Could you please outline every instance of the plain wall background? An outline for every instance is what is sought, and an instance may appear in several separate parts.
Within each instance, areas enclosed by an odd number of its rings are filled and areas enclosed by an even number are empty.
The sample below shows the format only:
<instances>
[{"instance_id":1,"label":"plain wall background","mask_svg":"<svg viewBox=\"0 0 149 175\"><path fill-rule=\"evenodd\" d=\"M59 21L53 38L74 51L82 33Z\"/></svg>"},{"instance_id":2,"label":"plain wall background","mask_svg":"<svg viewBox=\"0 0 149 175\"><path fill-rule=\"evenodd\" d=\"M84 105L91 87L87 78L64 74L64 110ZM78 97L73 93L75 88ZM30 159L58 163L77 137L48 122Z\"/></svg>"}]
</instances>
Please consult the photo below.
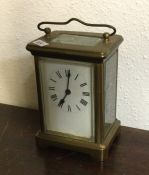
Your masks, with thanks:
<instances>
[{"instance_id":1,"label":"plain wall background","mask_svg":"<svg viewBox=\"0 0 149 175\"><path fill-rule=\"evenodd\" d=\"M124 36L124 41L120 47L119 52L119 63L118 86L118 100L117 117L122 121L122 125L149 130L149 0L124 0L126 1L118 0L99 0L35 0L1 0L0 3L0 52L0 103L8 104L30 108L37 108L37 96L35 78L33 56L27 51L25 49L26 44L32 40L44 34L37 30L36 26L39 22L48 20L51 21L65 21L72 17L76 17L90 23L105 23L113 25L117 28L117 34ZM108 31L105 29L101 29L87 28L76 22L72 22L70 25L62 27L63 26L51 26L53 30L55 29L78 30L102 32Z\"/></svg>"}]
</instances>

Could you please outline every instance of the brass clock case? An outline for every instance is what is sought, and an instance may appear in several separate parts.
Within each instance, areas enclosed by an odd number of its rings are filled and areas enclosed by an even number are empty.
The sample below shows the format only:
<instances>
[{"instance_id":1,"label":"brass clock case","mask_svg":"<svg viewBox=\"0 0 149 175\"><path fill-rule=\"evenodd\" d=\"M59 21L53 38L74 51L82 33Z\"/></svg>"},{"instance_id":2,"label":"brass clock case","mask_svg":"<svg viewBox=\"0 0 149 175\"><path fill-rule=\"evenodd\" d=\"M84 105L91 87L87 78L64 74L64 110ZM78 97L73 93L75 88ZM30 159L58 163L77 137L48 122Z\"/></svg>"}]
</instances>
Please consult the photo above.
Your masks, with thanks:
<instances>
[{"instance_id":1,"label":"brass clock case","mask_svg":"<svg viewBox=\"0 0 149 175\"><path fill-rule=\"evenodd\" d=\"M106 111L105 104L106 106L106 100L105 98L107 90L106 87L106 75L109 69L105 70L110 60L113 60L113 55L117 55L114 58L118 60L118 48L123 40L122 36L118 35L115 35L116 29L111 27L115 31L110 34L106 32L104 33L79 32L73 31L55 31L51 32L49 28L42 29L40 26L43 24L49 24L46 22L38 24L38 28L47 34L39 38L28 44L26 48L34 55L38 95L40 117L41 125L41 129L36 135L36 140L39 146L46 147L51 145L81 152L84 152L101 161L105 160L107 158L110 147L114 140L119 134L120 130L120 121L115 118L111 125L106 129L105 121ZM39 59L40 57L53 58L53 60L59 59L64 60L71 61L92 63L94 68L94 83L95 117L95 140L92 142L83 138L79 138L70 134L61 133L57 133L52 131L45 132L42 97L41 88L40 74ZM110 68L116 71L112 74L114 86L114 92L116 92L117 77L117 71L118 63L116 60L115 65ZM74 20L86 25L91 26L87 23L81 22L83 21L73 18L68 21L60 24L66 24ZM110 103L115 102L114 111L116 116L116 93L115 93L111 102ZM41 46L36 43L39 41L43 42L46 45ZM51 24L57 24L55 21ZM98 27L97 23L94 27ZM107 25L102 25L100 26L104 27ZM110 88L109 91L110 94Z\"/></svg>"}]
</instances>

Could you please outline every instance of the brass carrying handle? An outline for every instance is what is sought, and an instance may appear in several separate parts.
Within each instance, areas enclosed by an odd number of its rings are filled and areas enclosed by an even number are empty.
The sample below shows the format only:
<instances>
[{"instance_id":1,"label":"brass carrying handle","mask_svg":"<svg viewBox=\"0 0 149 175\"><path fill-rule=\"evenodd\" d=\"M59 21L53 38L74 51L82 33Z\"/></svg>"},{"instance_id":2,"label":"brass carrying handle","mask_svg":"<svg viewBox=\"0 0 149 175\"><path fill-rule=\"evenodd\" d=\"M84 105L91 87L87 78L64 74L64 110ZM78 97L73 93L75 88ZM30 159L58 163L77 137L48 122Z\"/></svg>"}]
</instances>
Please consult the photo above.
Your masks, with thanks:
<instances>
[{"instance_id":1,"label":"brass carrying handle","mask_svg":"<svg viewBox=\"0 0 149 175\"><path fill-rule=\"evenodd\" d=\"M116 32L116 28L111 25L105 24L95 24L87 23L79 19L75 18L72 18L67 21L65 22L47 22L49 21L40 22L37 26L37 27L40 31L44 31L46 34L50 34L51 33L51 29L49 28L41 28L41 25L49 24L56 25L65 25L71 22L72 21L76 21L84 25L92 27L105 27L109 28L113 30L113 32L109 34L111 36L115 34Z\"/></svg>"}]
</instances>

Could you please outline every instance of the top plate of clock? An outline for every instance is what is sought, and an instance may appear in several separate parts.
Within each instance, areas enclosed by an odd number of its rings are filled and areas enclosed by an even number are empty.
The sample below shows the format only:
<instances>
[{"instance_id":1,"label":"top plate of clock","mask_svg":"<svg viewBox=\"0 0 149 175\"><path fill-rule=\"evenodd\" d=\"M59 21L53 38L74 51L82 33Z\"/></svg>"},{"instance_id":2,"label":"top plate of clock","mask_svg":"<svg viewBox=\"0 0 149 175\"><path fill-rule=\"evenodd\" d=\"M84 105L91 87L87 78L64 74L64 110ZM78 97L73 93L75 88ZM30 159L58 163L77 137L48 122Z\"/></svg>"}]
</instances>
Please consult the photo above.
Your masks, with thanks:
<instances>
[{"instance_id":1,"label":"top plate of clock","mask_svg":"<svg viewBox=\"0 0 149 175\"><path fill-rule=\"evenodd\" d=\"M109 37L109 40L105 40L103 37L103 33L80 32L72 31L62 31L58 30L60 31L54 31L47 35L45 35L31 42L27 45L27 50L31 51L33 55L41 56L52 56L56 54L61 54L61 58L64 53L65 57L67 55L72 55L76 56L76 55L84 57L83 61L95 62L99 62L105 58L107 58L117 47L123 40L123 38L119 35L114 35ZM88 59L85 58L88 57Z\"/></svg>"}]
</instances>

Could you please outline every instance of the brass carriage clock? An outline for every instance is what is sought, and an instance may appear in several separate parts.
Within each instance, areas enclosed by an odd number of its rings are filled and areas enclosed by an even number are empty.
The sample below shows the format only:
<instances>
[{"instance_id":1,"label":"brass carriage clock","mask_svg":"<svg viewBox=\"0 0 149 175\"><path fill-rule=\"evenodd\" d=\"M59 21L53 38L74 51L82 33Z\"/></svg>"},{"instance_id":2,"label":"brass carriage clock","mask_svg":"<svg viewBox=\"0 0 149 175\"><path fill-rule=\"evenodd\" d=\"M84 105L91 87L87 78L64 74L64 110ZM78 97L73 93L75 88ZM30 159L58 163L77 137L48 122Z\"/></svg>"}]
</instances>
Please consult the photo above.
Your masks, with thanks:
<instances>
[{"instance_id":1,"label":"brass carriage clock","mask_svg":"<svg viewBox=\"0 0 149 175\"><path fill-rule=\"evenodd\" d=\"M36 134L36 139L39 146L48 146L53 145L55 146L87 153L96 158L102 161L107 157L110 146L117 135L118 135L120 127L120 121L116 119L116 105L117 83L118 52L118 48L123 39L121 35L115 35L116 30L113 26L105 24L89 24L75 18L72 18L65 22L42 22L38 24L38 29L45 32L44 36L37 39L27 45L27 49L35 56L35 65L37 84L41 125L41 130ZM96 33L69 31L55 31L51 32L50 28L41 28L41 25L49 24L62 25L67 24L72 21L76 21L88 26L97 27L107 27L113 30L112 34L106 33Z\"/></svg>"}]
</instances>

